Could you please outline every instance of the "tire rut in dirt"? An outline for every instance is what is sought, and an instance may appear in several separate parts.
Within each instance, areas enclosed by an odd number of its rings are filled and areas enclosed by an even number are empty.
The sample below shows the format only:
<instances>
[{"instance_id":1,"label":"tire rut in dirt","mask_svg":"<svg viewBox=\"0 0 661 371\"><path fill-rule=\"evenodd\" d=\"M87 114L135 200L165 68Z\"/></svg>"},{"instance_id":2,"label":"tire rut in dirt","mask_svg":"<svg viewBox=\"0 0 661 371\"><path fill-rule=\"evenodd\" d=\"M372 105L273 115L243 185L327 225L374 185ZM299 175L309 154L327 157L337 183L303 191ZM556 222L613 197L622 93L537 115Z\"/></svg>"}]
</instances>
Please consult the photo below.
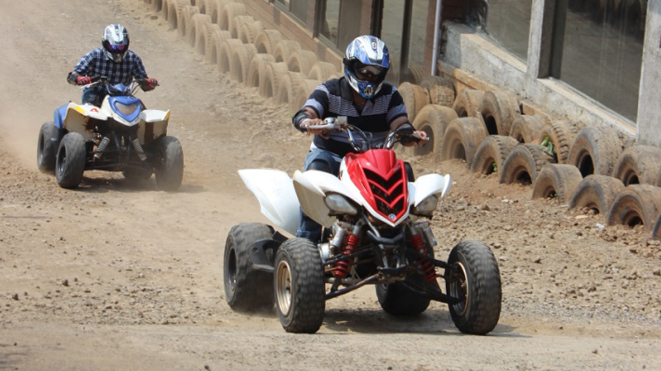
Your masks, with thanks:
<instances>
[{"instance_id":1,"label":"tire rut in dirt","mask_svg":"<svg viewBox=\"0 0 661 371\"><path fill-rule=\"evenodd\" d=\"M325 309L325 285L323 268L321 258L317 249L312 242L303 238L292 238L282 244L276 254L274 288L276 300L276 307L282 326L287 332L298 333L315 333L320 327L323 321Z\"/></svg>"},{"instance_id":2,"label":"tire rut in dirt","mask_svg":"<svg viewBox=\"0 0 661 371\"><path fill-rule=\"evenodd\" d=\"M274 302L273 285L273 274L253 269L249 248L254 242L265 239L272 239L273 231L267 225L259 223L244 223L232 227L227 237L224 250L223 275L225 298L228 304L233 310L241 312L248 312L272 310Z\"/></svg>"},{"instance_id":3,"label":"tire rut in dirt","mask_svg":"<svg viewBox=\"0 0 661 371\"><path fill-rule=\"evenodd\" d=\"M448 260L449 265L456 267L458 271L446 272L446 288L448 295L458 298L465 297L463 301L457 304L449 305L450 314L457 328L463 333L483 335L493 330L498 322L501 309L502 293L500 272L494 255L487 245L480 241L467 240L459 243L451 251Z\"/></svg>"}]
</instances>

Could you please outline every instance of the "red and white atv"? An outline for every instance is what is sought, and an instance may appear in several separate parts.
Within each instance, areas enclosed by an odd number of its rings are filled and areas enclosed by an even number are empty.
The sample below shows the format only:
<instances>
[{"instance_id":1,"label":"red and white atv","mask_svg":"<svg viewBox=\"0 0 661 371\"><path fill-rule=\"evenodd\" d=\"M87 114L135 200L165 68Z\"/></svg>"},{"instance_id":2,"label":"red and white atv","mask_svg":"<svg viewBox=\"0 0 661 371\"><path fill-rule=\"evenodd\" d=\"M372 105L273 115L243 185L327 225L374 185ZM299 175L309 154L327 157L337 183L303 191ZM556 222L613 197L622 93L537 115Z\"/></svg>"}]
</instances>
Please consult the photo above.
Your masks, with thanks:
<instances>
[{"instance_id":1,"label":"red and white atv","mask_svg":"<svg viewBox=\"0 0 661 371\"><path fill-rule=\"evenodd\" d=\"M426 174L413 181L402 160L396 158L392 146L403 139L412 140L412 131L397 130L390 134L381 148L364 148L370 139L361 130L346 123L346 118L326 119L324 124L313 128L345 132L356 153L349 154L342 160L339 177L316 170L296 171L292 179L285 172L265 169L240 170L239 175L259 200L262 213L278 227L294 235L300 223L300 210L323 226L322 241L316 245L306 238L288 238L267 224L247 223L234 226L227 237L224 254L224 278L225 298L232 309L239 311L269 310L275 304L282 326L289 333L315 333L323 322L326 301L369 284L375 285L377 298L383 309L392 315L409 316L424 312L432 300L447 303L454 323L462 333L485 334L493 330L499 320L501 305L501 281L498 265L489 247L480 241L462 241L451 250L447 262L435 259L433 247L437 244L429 224L438 202L450 188L450 175ZM445 280L445 292L441 288L438 279Z\"/></svg>"}]
</instances>

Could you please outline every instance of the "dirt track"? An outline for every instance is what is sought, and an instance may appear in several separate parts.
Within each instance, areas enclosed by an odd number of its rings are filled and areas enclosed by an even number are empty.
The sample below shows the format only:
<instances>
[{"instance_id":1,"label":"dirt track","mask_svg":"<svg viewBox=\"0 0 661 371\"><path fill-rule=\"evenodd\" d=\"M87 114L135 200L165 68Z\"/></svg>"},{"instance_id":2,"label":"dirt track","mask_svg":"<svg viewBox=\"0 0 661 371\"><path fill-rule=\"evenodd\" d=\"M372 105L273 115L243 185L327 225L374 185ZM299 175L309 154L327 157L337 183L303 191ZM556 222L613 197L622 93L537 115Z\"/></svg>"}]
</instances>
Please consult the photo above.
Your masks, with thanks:
<instances>
[{"instance_id":1,"label":"dirt track","mask_svg":"<svg viewBox=\"0 0 661 371\"><path fill-rule=\"evenodd\" d=\"M432 172L451 173L455 182L449 195L438 208L433 227L440 245L436 255L446 257L451 247L462 239L482 239L491 246L499 262L503 281L503 310L498 328L484 338L458 334L444 305L434 303L420 318L400 319L384 315L370 286L328 302L326 319L317 336L285 334L274 314L249 316L233 313L225 303L222 288L222 250L227 232L236 222L265 221L253 196L243 188L236 169L274 166L290 173L301 166L310 139L290 128L290 112L259 97L256 90L236 84L207 64L157 16L149 13L141 0L74 0L62 2L35 0L28 2L3 2L0 6L0 47L0 80L5 88L0 93L0 174L0 370L174 370L355 369L430 370L661 369L661 248L642 231L619 227L598 228L602 217L582 214L550 201L530 201L531 187L498 184L496 177L477 177L456 161L440 163L432 158L411 158L417 174ZM142 56L150 76L160 79L161 87L141 96L150 108L172 109L170 133L181 140L185 156L184 184L179 193L158 192L153 184L141 190L131 186L118 174L88 173L79 191L60 190L53 177L38 173L35 158L37 133L42 122L50 120L54 109L69 100L79 101L81 92L66 83L65 76L83 53L98 46L104 25L121 21L132 35L131 48Z\"/></svg>"}]
</instances>

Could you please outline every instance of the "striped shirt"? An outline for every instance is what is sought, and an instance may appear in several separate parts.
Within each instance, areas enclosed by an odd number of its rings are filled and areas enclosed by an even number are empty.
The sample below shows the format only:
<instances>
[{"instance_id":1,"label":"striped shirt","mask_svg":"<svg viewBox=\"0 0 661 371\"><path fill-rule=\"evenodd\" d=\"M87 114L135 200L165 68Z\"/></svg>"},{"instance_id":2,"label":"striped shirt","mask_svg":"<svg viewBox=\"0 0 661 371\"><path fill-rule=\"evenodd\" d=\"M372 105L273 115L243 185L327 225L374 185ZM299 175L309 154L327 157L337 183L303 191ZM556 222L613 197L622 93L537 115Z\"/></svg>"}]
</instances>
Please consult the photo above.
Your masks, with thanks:
<instances>
[{"instance_id":1,"label":"striped shirt","mask_svg":"<svg viewBox=\"0 0 661 371\"><path fill-rule=\"evenodd\" d=\"M138 80L147 78L147 73L140 57L129 49L121 62L116 63L109 59L102 48L97 48L83 56L74 68L74 72L91 77L104 76L108 78L108 82L112 84L121 84L128 85L133 77Z\"/></svg>"},{"instance_id":2,"label":"striped shirt","mask_svg":"<svg viewBox=\"0 0 661 371\"><path fill-rule=\"evenodd\" d=\"M306 101L303 107L309 107L315 111L320 119L324 119L330 117L347 116L348 123L359 128L367 133L372 133L371 141L372 145L385 142L384 141L390 131L390 124L396 119L407 114L403 99L395 87L387 83L383 83L382 88L372 99L367 100L362 111L354 105L351 87L344 77L337 79L331 79L318 86ZM313 140L312 146L333 152L344 158L347 153L354 152L345 133L333 132L328 140L316 134ZM363 139L358 135L354 135L355 140Z\"/></svg>"}]
</instances>

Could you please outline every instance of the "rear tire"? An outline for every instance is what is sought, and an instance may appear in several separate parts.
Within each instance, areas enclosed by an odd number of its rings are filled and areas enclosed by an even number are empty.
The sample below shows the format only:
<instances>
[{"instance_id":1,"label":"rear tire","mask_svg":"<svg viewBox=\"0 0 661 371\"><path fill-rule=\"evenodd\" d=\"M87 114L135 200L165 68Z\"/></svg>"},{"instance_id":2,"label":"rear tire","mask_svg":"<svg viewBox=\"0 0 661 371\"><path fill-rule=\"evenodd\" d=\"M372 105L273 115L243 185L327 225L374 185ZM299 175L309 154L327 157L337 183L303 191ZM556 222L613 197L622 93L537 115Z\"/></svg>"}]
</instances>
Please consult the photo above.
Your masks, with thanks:
<instances>
[{"instance_id":1,"label":"rear tire","mask_svg":"<svg viewBox=\"0 0 661 371\"><path fill-rule=\"evenodd\" d=\"M140 168L130 167L132 168L127 168L122 171L123 176L130 182L137 183L141 183L145 182L151 178L152 171L147 168Z\"/></svg>"},{"instance_id":2,"label":"rear tire","mask_svg":"<svg viewBox=\"0 0 661 371\"><path fill-rule=\"evenodd\" d=\"M274 301L273 290L273 276L269 273L252 269L249 247L258 240L273 238L273 232L268 225L257 223L246 223L234 226L230 231L226 240L223 265L223 274L225 298L230 307L234 310L243 312L272 309Z\"/></svg>"},{"instance_id":3,"label":"rear tire","mask_svg":"<svg viewBox=\"0 0 661 371\"><path fill-rule=\"evenodd\" d=\"M64 136L58 148L55 167L56 169L56 178L59 186L63 188L73 189L78 187L82 179L86 161L86 149L84 137L79 133L71 132Z\"/></svg>"},{"instance_id":4,"label":"rear tire","mask_svg":"<svg viewBox=\"0 0 661 371\"><path fill-rule=\"evenodd\" d=\"M54 126L53 122L46 122L42 124L39 134L37 153L37 159L38 167L41 172L51 174L54 172L55 168L57 152L59 144L59 131L61 130Z\"/></svg>"},{"instance_id":5,"label":"rear tire","mask_svg":"<svg viewBox=\"0 0 661 371\"><path fill-rule=\"evenodd\" d=\"M292 238L283 243L276 254L274 288L276 300L276 307L281 324L287 332L298 333L313 333L317 332L323 321L325 309L325 290L324 273L321 258L317 249L312 242L304 238Z\"/></svg>"},{"instance_id":6,"label":"rear tire","mask_svg":"<svg viewBox=\"0 0 661 371\"><path fill-rule=\"evenodd\" d=\"M449 296L462 299L459 303L449 305L449 310L453 321L458 329L463 333L483 335L488 333L494 329L498 322L501 309L501 301L502 297L500 273L495 257L487 245L479 241L462 241L453 248L449 256L448 263L458 270L446 271L446 289Z\"/></svg>"},{"instance_id":7,"label":"rear tire","mask_svg":"<svg viewBox=\"0 0 661 371\"><path fill-rule=\"evenodd\" d=\"M377 298L383 310L387 313L396 316L415 316L424 312L429 306L431 299L420 296L410 291L399 282L396 282L388 285L384 285L380 284L375 286L376 290ZM427 284L424 276L415 276L409 277L406 281L411 283L415 287L423 287Z\"/></svg>"},{"instance_id":8,"label":"rear tire","mask_svg":"<svg viewBox=\"0 0 661 371\"><path fill-rule=\"evenodd\" d=\"M160 162L156 168L155 176L157 185L162 189L166 191L176 191L180 186L182 182L184 161L183 152L181 145L177 138L169 136L161 137L156 144L161 157Z\"/></svg>"}]
</instances>

